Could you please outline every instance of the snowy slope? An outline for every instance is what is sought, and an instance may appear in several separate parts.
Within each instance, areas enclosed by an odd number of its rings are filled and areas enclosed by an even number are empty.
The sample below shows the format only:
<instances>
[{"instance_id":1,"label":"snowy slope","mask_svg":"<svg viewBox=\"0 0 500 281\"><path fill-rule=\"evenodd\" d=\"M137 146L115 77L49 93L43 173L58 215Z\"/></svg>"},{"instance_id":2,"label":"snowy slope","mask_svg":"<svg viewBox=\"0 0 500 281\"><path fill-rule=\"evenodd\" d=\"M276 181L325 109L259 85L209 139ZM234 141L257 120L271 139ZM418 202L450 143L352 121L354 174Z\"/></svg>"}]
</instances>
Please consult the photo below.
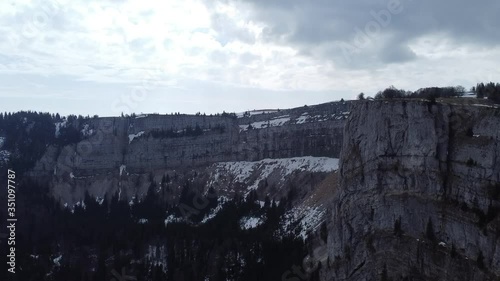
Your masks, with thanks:
<instances>
[{"instance_id":1,"label":"snowy slope","mask_svg":"<svg viewBox=\"0 0 500 281\"><path fill-rule=\"evenodd\" d=\"M337 171L339 160L335 158L319 157L314 157L308 156L306 157L289 158L279 159L265 159L260 161L252 162L241 161L239 162L227 162L217 163L213 165L214 170L211 175L211 180L208 185L218 182L222 175L232 178L232 182L240 183L246 185L248 191L254 190L258 187L260 182L264 181L272 174L278 175L283 180L296 171L302 172L306 171L311 172L328 172Z\"/></svg>"}]
</instances>

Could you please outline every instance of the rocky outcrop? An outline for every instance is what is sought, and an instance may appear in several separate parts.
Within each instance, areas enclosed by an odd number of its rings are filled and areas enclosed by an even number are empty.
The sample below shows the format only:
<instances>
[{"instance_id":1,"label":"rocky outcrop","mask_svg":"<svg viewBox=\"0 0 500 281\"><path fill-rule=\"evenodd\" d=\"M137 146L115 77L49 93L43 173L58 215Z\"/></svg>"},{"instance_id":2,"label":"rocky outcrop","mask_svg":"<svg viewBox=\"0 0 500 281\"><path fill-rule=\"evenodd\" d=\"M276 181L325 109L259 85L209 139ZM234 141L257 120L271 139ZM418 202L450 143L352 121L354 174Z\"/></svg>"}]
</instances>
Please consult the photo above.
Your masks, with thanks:
<instances>
[{"instance_id":1,"label":"rocky outcrop","mask_svg":"<svg viewBox=\"0 0 500 281\"><path fill-rule=\"evenodd\" d=\"M367 101L351 103L351 114L346 124L340 164L340 181L328 217L328 262L323 268L323 280L497 280L500 276L500 222L498 216L500 208L500 146L500 109L488 106L435 103L424 101Z\"/></svg>"}]
</instances>

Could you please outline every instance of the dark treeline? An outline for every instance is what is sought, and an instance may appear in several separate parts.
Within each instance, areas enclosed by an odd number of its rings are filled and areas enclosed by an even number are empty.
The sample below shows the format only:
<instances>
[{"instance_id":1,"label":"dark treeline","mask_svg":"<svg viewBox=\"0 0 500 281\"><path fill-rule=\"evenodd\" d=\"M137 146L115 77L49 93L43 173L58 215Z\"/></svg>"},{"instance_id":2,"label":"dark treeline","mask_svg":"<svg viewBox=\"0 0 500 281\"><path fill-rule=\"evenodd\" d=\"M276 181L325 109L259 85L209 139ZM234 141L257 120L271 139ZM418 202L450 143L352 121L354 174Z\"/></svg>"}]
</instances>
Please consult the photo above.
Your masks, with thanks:
<instances>
[{"instance_id":1,"label":"dark treeline","mask_svg":"<svg viewBox=\"0 0 500 281\"><path fill-rule=\"evenodd\" d=\"M392 86L382 91L380 91L375 95L375 99L385 99L408 98L419 98L430 99L452 97L457 97L461 96L465 93L465 89L459 86L457 87L435 87L423 88L413 92L395 88Z\"/></svg>"},{"instance_id":2,"label":"dark treeline","mask_svg":"<svg viewBox=\"0 0 500 281\"><path fill-rule=\"evenodd\" d=\"M476 92L477 98L486 98L496 103L500 103L500 83L495 83L491 82L486 84L482 83L478 83L477 86L472 89L475 94Z\"/></svg>"},{"instance_id":3,"label":"dark treeline","mask_svg":"<svg viewBox=\"0 0 500 281\"><path fill-rule=\"evenodd\" d=\"M179 130L172 128L165 130L156 129L149 132L148 135L154 138L171 138L190 137L194 137L203 135L207 131L213 132L224 133L226 129L223 125L218 124L204 131L198 124L194 128L188 125L184 130Z\"/></svg>"},{"instance_id":4,"label":"dark treeline","mask_svg":"<svg viewBox=\"0 0 500 281\"><path fill-rule=\"evenodd\" d=\"M236 119L237 118L237 114L233 112L232 113L228 113L224 111L221 113L211 114L207 115L206 113L197 112L194 116L202 116L207 117L205 116L214 117L224 117ZM173 112L169 114L167 112L166 116L193 116L189 114L184 114L179 112ZM127 114L121 113L121 117L130 118L136 118L139 116L135 113ZM157 113L149 113L151 114L146 114L144 115L151 116L158 116L161 114Z\"/></svg>"},{"instance_id":5,"label":"dark treeline","mask_svg":"<svg viewBox=\"0 0 500 281\"><path fill-rule=\"evenodd\" d=\"M467 92L465 88L461 86L451 87L434 87L422 88L416 91L407 91L402 89L398 89L392 86L382 91L379 91L374 97L374 99L393 99L416 98L434 100L437 98L451 98L463 96ZM477 86L472 87L469 92L474 93L478 99L487 99L495 103L500 103L500 84L496 83L490 82L486 84L482 83L478 83ZM370 97L365 97L365 93L360 93L358 96L358 100L371 99Z\"/></svg>"},{"instance_id":6,"label":"dark treeline","mask_svg":"<svg viewBox=\"0 0 500 281\"><path fill-rule=\"evenodd\" d=\"M11 156L9 160L9 167L20 173L33 167L37 160L45 153L46 149L49 145L63 146L79 142L82 138L80 131L85 120L88 120L89 117L71 115L63 118L57 114L41 113L29 111L21 111L14 113L0 113L0 136L5 137L5 141L3 145L2 149L11 152ZM60 124L58 127L56 123Z\"/></svg>"}]
</instances>

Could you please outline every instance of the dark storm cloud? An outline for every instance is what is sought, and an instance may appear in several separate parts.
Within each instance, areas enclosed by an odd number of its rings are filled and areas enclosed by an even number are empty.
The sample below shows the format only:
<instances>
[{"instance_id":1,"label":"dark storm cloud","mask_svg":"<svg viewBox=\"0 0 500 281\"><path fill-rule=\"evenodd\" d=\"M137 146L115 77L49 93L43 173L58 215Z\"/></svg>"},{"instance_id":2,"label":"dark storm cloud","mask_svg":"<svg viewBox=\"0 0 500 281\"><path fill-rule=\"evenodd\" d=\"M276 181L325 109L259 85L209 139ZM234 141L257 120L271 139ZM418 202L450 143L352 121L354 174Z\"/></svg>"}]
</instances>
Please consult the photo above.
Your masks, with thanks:
<instances>
[{"instance_id":1,"label":"dark storm cloud","mask_svg":"<svg viewBox=\"0 0 500 281\"><path fill-rule=\"evenodd\" d=\"M406 45L400 44L402 45L396 45L396 44L389 47L383 48L380 53L380 58L382 62L387 63L400 63L410 61L414 59L416 59L416 54Z\"/></svg>"},{"instance_id":2,"label":"dark storm cloud","mask_svg":"<svg viewBox=\"0 0 500 281\"><path fill-rule=\"evenodd\" d=\"M293 45L303 52L314 54L322 54L322 58L336 60L345 59L346 45L353 47L357 50L347 50L353 55L359 56L348 60L354 60L364 57L369 60L375 56L377 63L401 62L416 59L416 55L407 47L411 40L427 35L442 34L457 44L472 44L490 47L500 44L500 1L496 0L467 1L463 0L358 0L243 0L220 0L227 2L243 2L250 5L255 20L262 22L266 25L262 35L265 40ZM310 51L318 47L319 51ZM369 45L363 42L369 40Z\"/></svg>"}]
</instances>

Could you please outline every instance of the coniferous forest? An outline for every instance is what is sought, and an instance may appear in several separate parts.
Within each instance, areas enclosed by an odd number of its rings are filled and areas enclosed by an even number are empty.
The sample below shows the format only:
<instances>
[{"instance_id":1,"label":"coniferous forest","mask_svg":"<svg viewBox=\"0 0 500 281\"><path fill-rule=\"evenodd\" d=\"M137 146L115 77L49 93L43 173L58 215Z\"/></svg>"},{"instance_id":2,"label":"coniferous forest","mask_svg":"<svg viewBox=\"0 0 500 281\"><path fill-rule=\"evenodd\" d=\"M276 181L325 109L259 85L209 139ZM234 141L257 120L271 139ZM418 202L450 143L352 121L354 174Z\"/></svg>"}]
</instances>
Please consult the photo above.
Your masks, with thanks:
<instances>
[{"instance_id":1,"label":"coniferous forest","mask_svg":"<svg viewBox=\"0 0 500 281\"><path fill-rule=\"evenodd\" d=\"M202 224L183 222L172 222L165 225L165 214L179 208L162 204L149 194L141 202L131 205L127 202L118 200L117 194L108 202L104 200L101 204L89 196L73 210L66 209L47 195L48 187L31 182L24 182L18 189L18 215L19 219L16 255L20 268L16 275L17 280L117 280L117 274L140 280L208 280L276 280L282 280L284 273L301 264L307 254L306 245L301 238L284 236L278 239L274 234L284 207L268 200L263 207L248 200L236 199L227 203L214 219ZM265 223L254 229L244 230L240 229L239 218L249 214L264 214L267 218ZM139 218L146 219L147 223L138 223ZM305 280L314 280L314 273Z\"/></svg>"}]
</instances>

